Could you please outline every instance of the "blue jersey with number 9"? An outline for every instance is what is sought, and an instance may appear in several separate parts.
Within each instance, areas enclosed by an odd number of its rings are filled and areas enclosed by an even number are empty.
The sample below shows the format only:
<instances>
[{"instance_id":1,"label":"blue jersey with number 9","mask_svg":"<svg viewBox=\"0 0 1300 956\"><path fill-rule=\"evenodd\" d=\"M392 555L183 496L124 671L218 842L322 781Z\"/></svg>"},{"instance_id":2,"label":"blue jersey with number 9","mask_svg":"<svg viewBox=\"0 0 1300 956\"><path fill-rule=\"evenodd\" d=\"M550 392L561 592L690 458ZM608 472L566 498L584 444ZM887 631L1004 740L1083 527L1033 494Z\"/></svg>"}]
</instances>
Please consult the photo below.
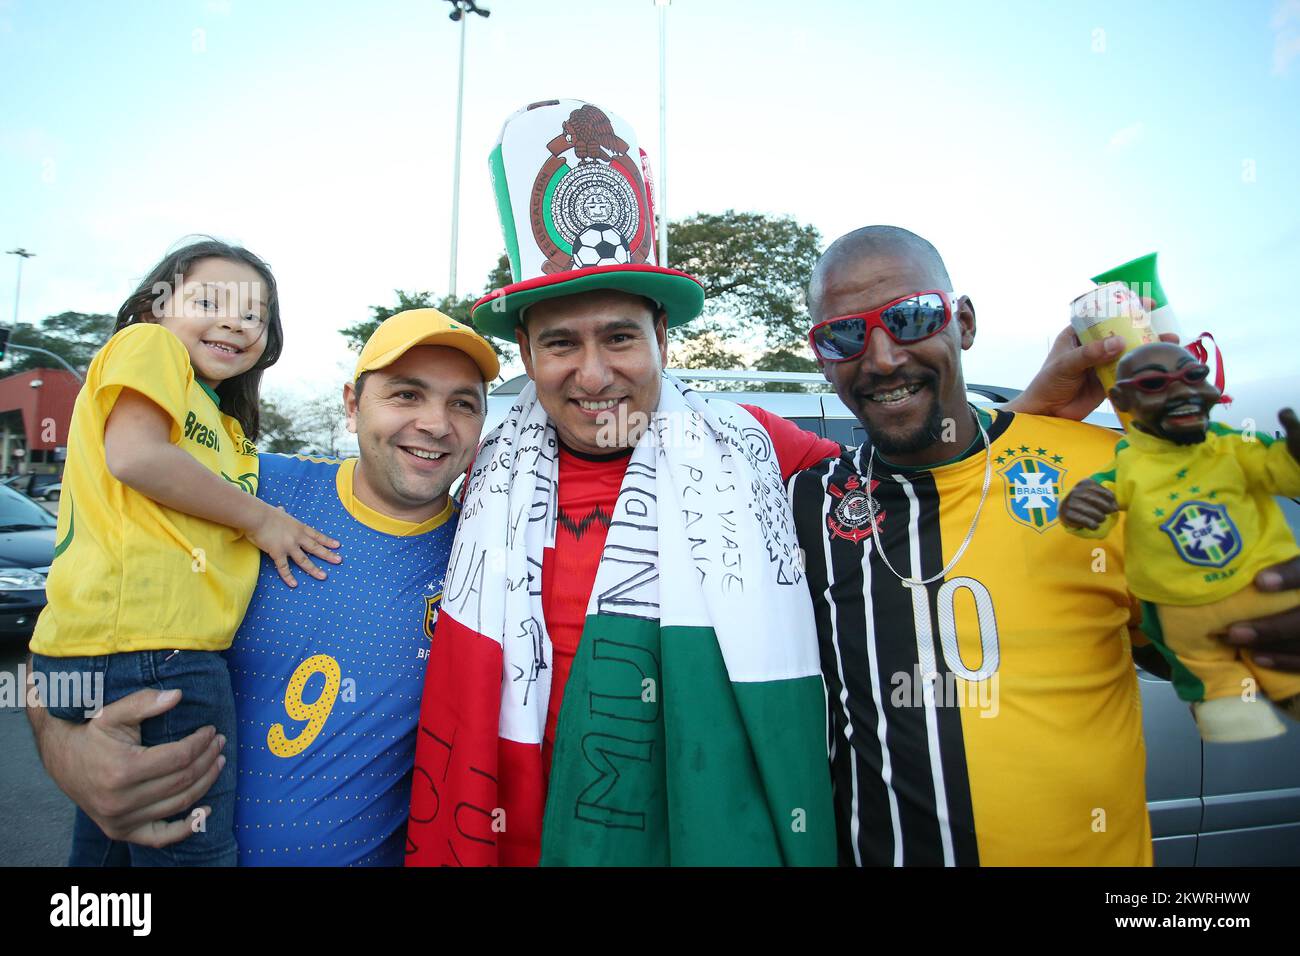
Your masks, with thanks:
<instances>
[{"instance_id":1,"label":"blue jersey with number 9","mask_svg":"<svg viewBox=\"0 0 1300 956\"><path fill-rule=\"evenodd\" d=\"M227 656L238 712L238 781L235 829L241 865L401 865L418 716L427 655L457 521L455 506L418 525L381 515L354 498L352 480L357 462L262 454L259 496L340 542L341 565L316 562L329 576L320 582L293 566L297 588L286 587L268 558L263 555L256 591Z\"/></svg>"}]
</instances>

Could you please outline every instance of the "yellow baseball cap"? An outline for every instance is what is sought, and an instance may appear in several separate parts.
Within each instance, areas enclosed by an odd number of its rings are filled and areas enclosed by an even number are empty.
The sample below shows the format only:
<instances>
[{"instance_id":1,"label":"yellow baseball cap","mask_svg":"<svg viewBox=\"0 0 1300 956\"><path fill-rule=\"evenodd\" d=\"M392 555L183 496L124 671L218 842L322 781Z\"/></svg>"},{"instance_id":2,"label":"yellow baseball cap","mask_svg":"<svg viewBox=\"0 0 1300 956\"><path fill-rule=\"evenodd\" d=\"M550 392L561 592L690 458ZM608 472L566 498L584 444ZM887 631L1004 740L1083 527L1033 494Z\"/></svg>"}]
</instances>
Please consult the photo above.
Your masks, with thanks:
<instances>
[{"instance_id":1,"label":"yellow baseball cap","mask_svg":"<svg viewBox=\"0 0 1300 956\"><path fill-rule=\"evenodd\" d=\"M485 381L489 383L499 375L500 363L490 344L465 323L456 321L436 309L426 308L400 312L383 321L372 334L361 352L354 374L354 383L363 373L383 368L396 361L411 348L423 345L436 345L454 348L463 352L473 360L480 370Z\"/></svg>"}]
</instances>

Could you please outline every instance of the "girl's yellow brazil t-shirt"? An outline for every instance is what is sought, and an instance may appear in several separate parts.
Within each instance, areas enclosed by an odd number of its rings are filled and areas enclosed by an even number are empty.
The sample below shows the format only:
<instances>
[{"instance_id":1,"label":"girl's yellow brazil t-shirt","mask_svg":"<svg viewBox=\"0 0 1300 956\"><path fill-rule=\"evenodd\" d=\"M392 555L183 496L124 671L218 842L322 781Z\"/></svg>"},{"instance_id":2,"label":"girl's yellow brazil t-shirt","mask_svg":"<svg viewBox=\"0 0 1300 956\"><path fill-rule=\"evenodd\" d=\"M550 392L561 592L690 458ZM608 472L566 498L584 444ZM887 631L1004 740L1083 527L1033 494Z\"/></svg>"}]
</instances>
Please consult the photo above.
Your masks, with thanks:
<instances>
[{"instance_id":1,"label":"girl's yellow brazil t-shirt","mask_svg":"<svg viewBox=\"0 0 1300 956\"><path fill-rule=\"evenodd\" d=\"M215 392L196 380L185 346L162 325L138 322L116 333L92 360L72 414L56 534L57 548L46 586L48 604L38 619L30 650L54 657L85 656L155 649L222 650L229 647L258 580L259 550L237 530L167 508L118 481L107 469L104 446L104 425L124 386L152 400L172 418L171 440L207 468L252 495L257 492L258 452L235 419L221 413Z\"/></svg>"}]
</instances>

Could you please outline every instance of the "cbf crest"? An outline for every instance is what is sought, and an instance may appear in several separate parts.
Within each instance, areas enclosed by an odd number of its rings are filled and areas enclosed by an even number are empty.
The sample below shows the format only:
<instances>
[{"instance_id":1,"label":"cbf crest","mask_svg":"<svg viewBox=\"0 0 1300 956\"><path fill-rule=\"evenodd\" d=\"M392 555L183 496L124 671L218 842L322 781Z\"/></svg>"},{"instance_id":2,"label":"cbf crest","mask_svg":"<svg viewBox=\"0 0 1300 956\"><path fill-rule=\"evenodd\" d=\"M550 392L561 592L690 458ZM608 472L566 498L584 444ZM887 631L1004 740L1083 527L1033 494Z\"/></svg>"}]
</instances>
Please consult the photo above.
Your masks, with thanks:
<instances>
[{"instance_id":1,"label":"cbf crest","mask_svg":"<svg viewBox=\"0 0 1300 956\"><path fill-rule=\"evenodd\" d=\"M545 259L540 269L548 275L581 268L646 262L653 247L653 215L642 173L643 157L633 162L628 143L616 133L608 116L595 105L585 104L571 112L560 133L546 145L550 155L536 175L530 197L530 218L535 240Z\"/></svg>"},{"instance_id":2,"label":"cbf crest","mask_svg":"<svg viewBox=\"0 0 1300 956\"><path fill-rule=\"evenodd\" d=\"M438 618L444 589L440 586L435 594L424 596L425 605L424 624L424 632L431 642L433 638L435 628Z\"/></svg>"},{"instance_id":3,"label":"cbf crest","mask_svg":"<svg viewBox=\"0 0 1300 956\"><path fill-rule=\"evenodd\" d=\"M1227 507L1194 500L1185 502L1159 527L1169 536L1180 558L1190 564L1221 569L1239 555L1242 549L1241 535L1228 514Z\"/></svg>"},{"instance_id":4,"label":"cbf crest","mask_svg":"<svg viewBox=\"0 0 1300 956\"><path fill-rule=\"evenodd\" d=\"M1014 520L1040 533L1057 523L1063 479L1066 473L1061 455L1048 456L1047 449L1005 448L995 460L1000 464L1010 461L998 472L1004 483L1004 492L1008 511Z\"/></svg>"}]
</instances>

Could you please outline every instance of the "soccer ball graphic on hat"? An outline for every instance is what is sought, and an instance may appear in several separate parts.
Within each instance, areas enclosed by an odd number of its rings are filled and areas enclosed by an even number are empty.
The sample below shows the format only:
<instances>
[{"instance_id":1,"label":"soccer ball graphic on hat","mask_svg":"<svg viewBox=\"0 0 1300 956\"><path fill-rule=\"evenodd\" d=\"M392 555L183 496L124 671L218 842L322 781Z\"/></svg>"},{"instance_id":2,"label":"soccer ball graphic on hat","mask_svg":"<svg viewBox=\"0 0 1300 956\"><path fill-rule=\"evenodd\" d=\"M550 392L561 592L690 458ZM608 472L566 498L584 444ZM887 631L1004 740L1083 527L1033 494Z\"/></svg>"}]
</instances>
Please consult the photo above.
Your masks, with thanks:
<instances>
[{"instance_id":1,"label":"soccer ball graphic on hat","mask_svg":"<svg viewBox=\"0 0 1300 956\"><path fill-rule=\"evenodd\" d=\"M605 224L593 224L582 231L576 238L573 245L573 261L576 268L625 264L629 262L629 253L623 236L612 226Z\"/></svg>"}]
</instances>

